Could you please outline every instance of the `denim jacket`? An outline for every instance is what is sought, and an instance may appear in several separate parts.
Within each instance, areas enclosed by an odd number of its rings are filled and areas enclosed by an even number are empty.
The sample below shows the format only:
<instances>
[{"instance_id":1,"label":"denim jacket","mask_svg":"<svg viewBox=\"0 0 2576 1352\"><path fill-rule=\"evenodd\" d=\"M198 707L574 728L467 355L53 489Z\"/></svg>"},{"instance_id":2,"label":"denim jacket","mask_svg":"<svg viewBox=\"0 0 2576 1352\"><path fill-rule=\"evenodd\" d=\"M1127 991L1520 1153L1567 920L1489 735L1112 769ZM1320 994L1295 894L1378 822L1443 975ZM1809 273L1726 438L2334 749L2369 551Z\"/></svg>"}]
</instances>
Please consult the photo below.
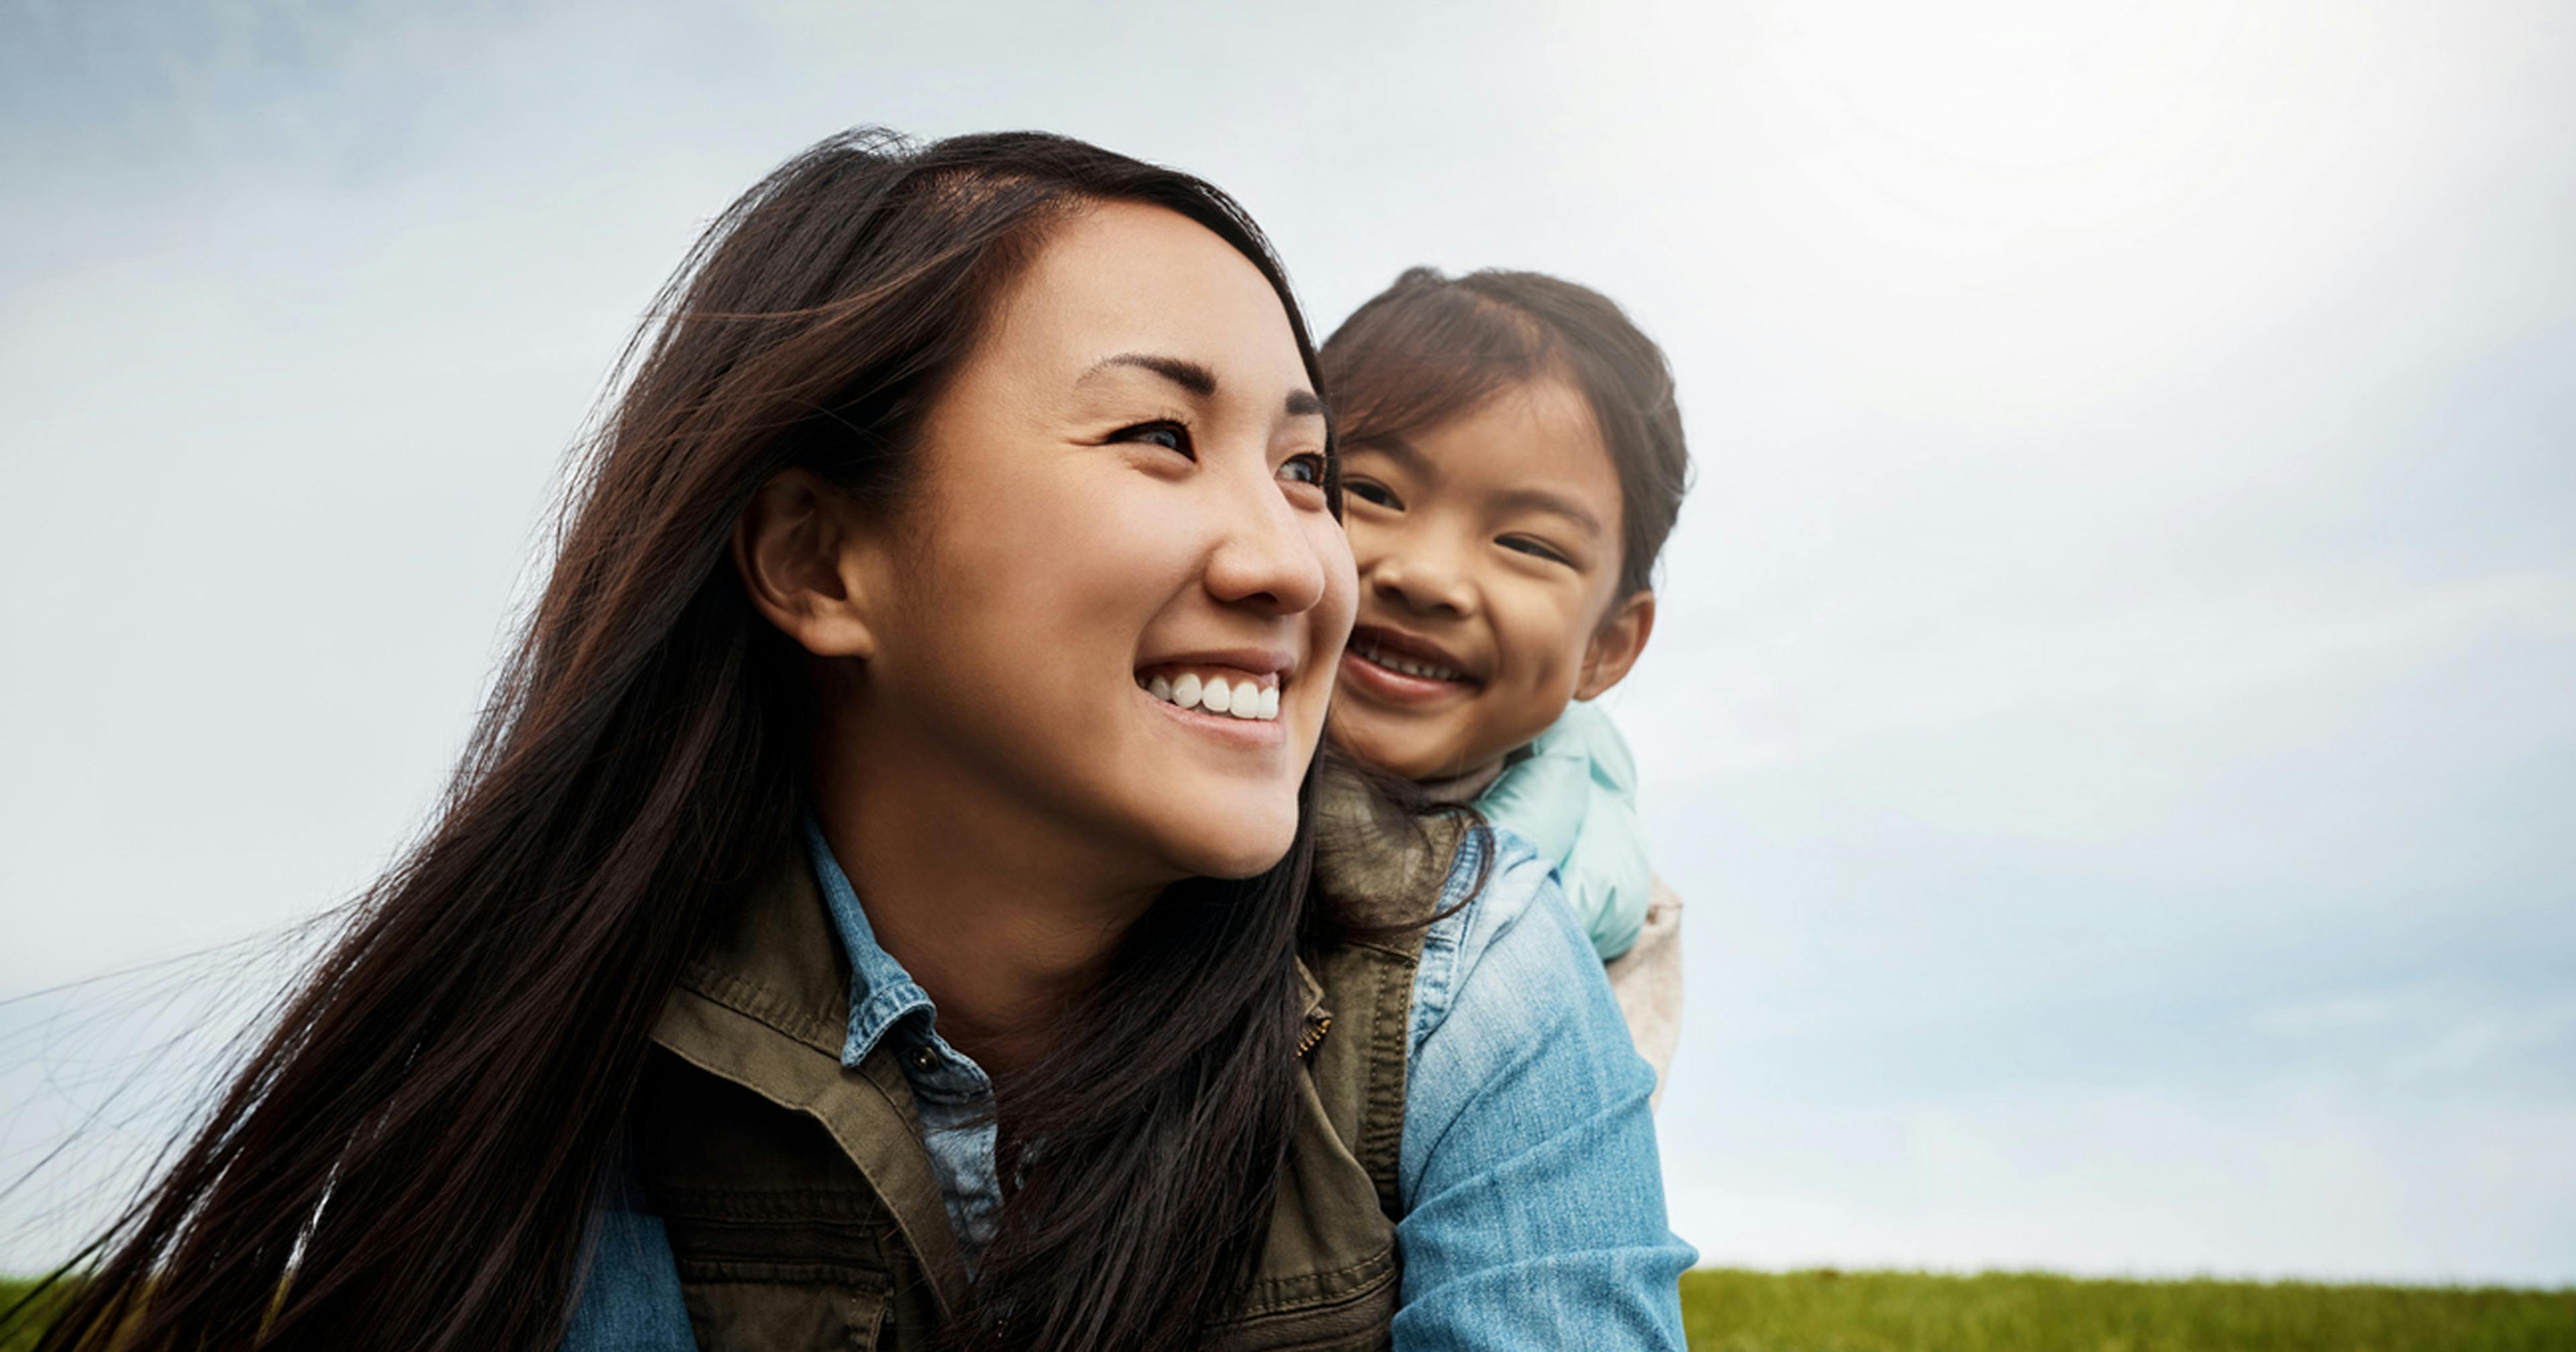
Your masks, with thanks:
<instances>
[{"instance_id":1,"label":"denim jacket","mask_svg":"<svg viewBox=\"0 0 2576 1352\"><path fill-rule=\"evenodd\" d=\"M1392 1343L1406 1350L1579 1346L1610 1351L1684 1347L1676 1281L1697 1255L1667 1230L1649 1097L1654 1075L1633 1049L1590 941L1566 907L1553 868L1517 835L1494 831L1489 849L1462 848L1443 887L1442 908L1458 907L1426 931L1414 985L1398 1179L1401 1292ZM813 867L851 966L850 1051L862 1055L893 1028L904 1027L934 1054L904 1059L926 1118L938 1103L969 1116L991 1090L983 1071L937 1037L930 999L882 947L819 831L808 831ZM591 1264L564 1348L690 1349L695 1343L662 1226L629 1190L602 1203ZM929 1131L925 1138L960 1245L970 1254L989 1237L998 1202L990 1131Z\"/></svg>"}]
</instances>

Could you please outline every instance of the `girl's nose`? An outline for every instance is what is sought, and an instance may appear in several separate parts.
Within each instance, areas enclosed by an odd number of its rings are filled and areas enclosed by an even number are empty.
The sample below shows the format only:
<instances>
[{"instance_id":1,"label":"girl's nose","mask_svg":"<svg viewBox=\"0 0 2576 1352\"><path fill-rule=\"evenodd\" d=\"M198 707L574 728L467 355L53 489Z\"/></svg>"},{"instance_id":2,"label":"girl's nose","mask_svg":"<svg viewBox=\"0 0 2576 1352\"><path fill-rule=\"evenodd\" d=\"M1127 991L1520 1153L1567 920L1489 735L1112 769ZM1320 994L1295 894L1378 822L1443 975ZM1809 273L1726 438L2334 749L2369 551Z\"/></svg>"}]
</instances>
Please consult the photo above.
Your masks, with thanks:
<instances>
[{"instance_id":1,"label":"girl's nose","mask_svg":"<svg viewBox=\"0 0 2576 1352\"><path fill-rule=\"evenodd\" d=\"M1413 613L1457 617L1474 612L1474 592L1463 572L1437 548L1413 547L1391 551L1374 561L1364 572L1364 580L1380 596Z\"/></svg>"}]
</instances>

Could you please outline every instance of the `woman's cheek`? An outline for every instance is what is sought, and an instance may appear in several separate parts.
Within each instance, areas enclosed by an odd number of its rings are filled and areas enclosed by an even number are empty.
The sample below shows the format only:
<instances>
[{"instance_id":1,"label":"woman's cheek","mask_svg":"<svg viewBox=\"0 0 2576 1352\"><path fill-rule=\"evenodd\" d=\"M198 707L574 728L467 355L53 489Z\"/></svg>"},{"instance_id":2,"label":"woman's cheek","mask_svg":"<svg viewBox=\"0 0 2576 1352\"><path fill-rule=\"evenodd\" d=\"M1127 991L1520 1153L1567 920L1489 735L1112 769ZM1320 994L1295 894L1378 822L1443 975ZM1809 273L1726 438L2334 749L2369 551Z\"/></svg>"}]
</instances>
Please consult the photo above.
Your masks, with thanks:
<instances>
[{"instance_id":1,"label":"woman's cheek","mask_svg":"<svg viewBox=\"0 0 2576 1352\"><path fill-rule=\"evenodd\" d=\"M1071 606L1096 620L1122 616L1137 623L1159 609L1185 580L1190 566L1189 531L1177 529L1174 510L1127 476L1112 475L1106 484L1090 484L1067 511L1046 514L1020 523L1023 541L1043 542L1049 556L1036 571L1068 594Z\"/></svg>"},{"instance_id":2,"label":"woman's cheek","mask_svg":"<svg viewBox=\"0 0 2576 1352\"><path fill-rule=\"evenodd\" d=\"M1321 517L1322 525L1313 534L1326 581L1323 597L1316 608L1314 620L1317 665L1328 671L1346 644L1355 623L1358 587L1355 553L1350 538L1328 517Z\"/></svg>"}]
</instances>

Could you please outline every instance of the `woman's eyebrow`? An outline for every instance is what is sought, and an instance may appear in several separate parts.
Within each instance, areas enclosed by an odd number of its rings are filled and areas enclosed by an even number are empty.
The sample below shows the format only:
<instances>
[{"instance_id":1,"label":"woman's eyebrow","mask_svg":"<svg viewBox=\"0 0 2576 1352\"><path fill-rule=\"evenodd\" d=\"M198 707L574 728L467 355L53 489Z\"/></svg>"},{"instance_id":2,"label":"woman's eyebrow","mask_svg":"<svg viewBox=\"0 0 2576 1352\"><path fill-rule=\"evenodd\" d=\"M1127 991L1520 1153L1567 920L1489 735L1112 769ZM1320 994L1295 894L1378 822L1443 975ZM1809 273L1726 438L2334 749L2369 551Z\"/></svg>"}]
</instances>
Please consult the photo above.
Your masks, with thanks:
<instances>
[{"instance_id":1,"label":"woman's eyebrow","mask_svg":"<svg viewBox=\"0 0 2576 1352\"><path fill-rule=\"evenodd\" d=\"M1113 367L1133 367L1156 374L1194 395L1203 399L1213 397L1218 389L1218 382L1213 372L1203 365L1187 359L1162 355L1130 352L1111 355L1094 364L1075 383L1080 384Z\"/></svg>"},{"instance_id":2,"label":"woman's eyebrow","mask_svg":"<svg viewBox=\"0 0 2576 1352\"><path fill-rule=\"evenodd\" d=\"M1080 384L1112 367L1130 367L1144 370L1160 376L1201 399L1213 398L1220 386L1215 374L1204 365L1188 359L1157 354L1131 352L1111 355L1094 364L1075 383ZM1289 417L1324 417L1328 411L1322 399L1311 391L1296 388L1285 395L1284 412Z\"/></svg>"}]
</instances>

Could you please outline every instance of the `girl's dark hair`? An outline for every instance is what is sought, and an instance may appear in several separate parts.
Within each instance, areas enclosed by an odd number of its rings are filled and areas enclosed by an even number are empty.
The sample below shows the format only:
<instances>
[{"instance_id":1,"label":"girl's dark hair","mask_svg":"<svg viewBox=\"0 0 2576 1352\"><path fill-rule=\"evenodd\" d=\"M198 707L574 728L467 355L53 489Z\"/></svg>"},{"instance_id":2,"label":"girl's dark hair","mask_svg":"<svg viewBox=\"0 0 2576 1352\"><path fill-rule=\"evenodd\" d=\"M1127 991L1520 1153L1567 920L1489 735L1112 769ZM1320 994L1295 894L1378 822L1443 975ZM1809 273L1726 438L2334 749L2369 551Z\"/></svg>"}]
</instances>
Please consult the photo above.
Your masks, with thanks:
<instances>
[{"instance_id":1,"label":"girl's dark hair","mask_svg":"<svg viewBox=\"0 0 2576 1352\"><path fill-rule=\"evenodd\" d=\"M1254 222L1202 180L1053 135L993 133L920 144L862 130L818 143L741 196L704 234L619 364L630 376L587 440L559 521L554 568L427 837L357 903L348 927L166 1170L75 1267L44 1348L367 1347L471 1349L552 1347L577 1296L590 1210L612 1170L657 1013L692 947L791 848L805 791L811 710L802 653L751 609L729 561L728 537L753 492L782 469L804 466L872 502L897 500L923 420L1003 292L1059 222L1099 202L1149 203L1195 220L1241 252L1276 289L1317 388L1318 362L1281 268ZM1064 1045L999 1091L1008 1135L1039 1142L978 1266L974 1314L948 1331L959 1347L1184 1348L1241 1300L1263 1240L1293 1117L1302 1002L1292 954L1313 927L1311 772L1295 846L1258 878L1178 884L1131 932Z\"/></svg>"},{"instance_id":2,"label":"girl's dark hair","mask_svg":"<svg viewBox=\"0 0 2576 1352\"><path fill-rule=\"evenodd\" d=\"M1586 395L1621 483L1623 534L1618 597L1651 587L1653 568L1687 491L1690 467L1669 364L1661 350L1609 298L1584 286L1534 271L1483 270L1452 278L1431 267L1414 267L1356 310L1323 345L1322 363L1344 446L1405 439L1466 413L1502 390L1528 380L1562 373Z\"/></svg>"}]
</instances>

